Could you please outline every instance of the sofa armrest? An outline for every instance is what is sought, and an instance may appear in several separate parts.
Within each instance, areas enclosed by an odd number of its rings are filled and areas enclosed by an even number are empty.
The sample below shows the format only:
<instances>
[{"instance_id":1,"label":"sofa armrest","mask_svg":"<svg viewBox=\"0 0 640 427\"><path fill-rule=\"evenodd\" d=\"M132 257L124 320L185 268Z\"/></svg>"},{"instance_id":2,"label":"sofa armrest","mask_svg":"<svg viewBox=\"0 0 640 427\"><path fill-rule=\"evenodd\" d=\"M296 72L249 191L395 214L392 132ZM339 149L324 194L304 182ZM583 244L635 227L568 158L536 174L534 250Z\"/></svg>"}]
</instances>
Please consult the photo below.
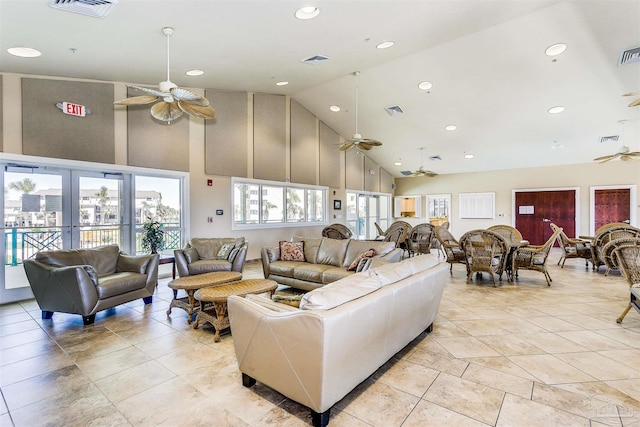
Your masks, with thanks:
<instances>
[{"instance_id":1,"label":"sofa armrest","mask_svg":"<svg viewBox=\"0 0 640 427\"><path fill-rule=\"evenodd\" d=\"M300 309L289 305L275 302L261 295L248 294L245 298L250 300L255 303L261 306L269 309L275 311L282 312L286 312L297 311Z\"/></svg>"},{"instance_id":2,"label":"sofa armrest","mask_svg":"<svg viewBox=\"0 0 640 427\"><path fill-rule=\"evenodd\" d=\"M389 262L400 262L403 251L402 249L397 248L386 254L381 256L377 256L373 257L374 259Z\"/></svg>"},{"instance_id":3,"label":"sofa armrest","mask_svg":"<svg viewBox=\"0 0 640 427\"><path fill-rule=\"evenodd\" d=\"M89 315L98 302L98 294L96 289L97 281L94 268L88 265L57 267L52 266L33 260L24 260L24 266L31 288L41 310L55 312L78 313L82 315Z\"/></svg>"},{"instance_id":4,"label":"sofa armrest","mask_svg":"<svg viewBox=\"0 0 640 427\"><path fill-rule=\"evenodd\" d=\"M278 260L280 255L278 247L270 247L268 248L261 248L261 257L263 269L264 277L266 279L270 276L270 263Z\"/></svg>"},{"instance_id":5,"label":"sofa armrest","mask_svg":"<svg viewBox=\"0 0 640 427\"><path fill-rule=\"evenodd\" d=\"M152 254L148 256L152 257L147 265L145 273L147 275L146 286L145 286L152 296L153 294L158 280L159 254Z\"/></svg>"},{"instance_id":6,"label":"sofa armrest","mask_svg":"<svg viewBox=\"0 0 640 427\"><path fill-rule=\"evenodd\" d=\"M231 267L231 271L242 272L246 258L247 253L248 249L248 242L245 242L233 260L232 266Z\"/></svg>"},{"instance_id":7,"label":"sofa armrest","mask_svg":"<svg viewBox=\"0 0 640 427\"><path fill-rule=\"evenodd\" d=\"M179 277L184 277L189 276L188 263L186 258L184 254L184 249L174 249L174 255L176 268L178 272Z\"/></svg>"}]
</instances>

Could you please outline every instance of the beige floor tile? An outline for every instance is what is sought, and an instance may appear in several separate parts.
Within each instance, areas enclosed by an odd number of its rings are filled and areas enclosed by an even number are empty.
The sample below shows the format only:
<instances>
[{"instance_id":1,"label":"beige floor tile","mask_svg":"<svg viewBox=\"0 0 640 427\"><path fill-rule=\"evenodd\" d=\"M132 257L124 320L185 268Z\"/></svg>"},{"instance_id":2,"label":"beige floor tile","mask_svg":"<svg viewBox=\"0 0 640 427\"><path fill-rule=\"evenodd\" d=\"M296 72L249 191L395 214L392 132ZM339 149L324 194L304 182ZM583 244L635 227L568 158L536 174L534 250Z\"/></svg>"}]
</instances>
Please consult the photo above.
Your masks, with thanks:
<instances>
[{"instance_id":1,"label":"beige floor tile","mask_svg":"<svg viewBox=\"0 0 640 427\"><path fill-rule=\"evenodd\" d=\"M527 320L549 332L566 331L580 331L585 329L572 323L555 316L544 316L542 317L532 317L527 319Z\"/></svg>"},{"instance_id":2,"label":"beige floor tile","mask_svg":"<svg viewBox=\"0 0 640 427\"><path fill-rule=\"evenodd\" d=\"M613 350L630 348L629 346L610 338L608 338L594 331L576 331L574 332L558 332L559 335L572 341L590 350L600 351L605 350Z\"/></svg>"},{"instance_id":3,"label":"beige floor tile","mask_svg":"<svg viewBox=\"0 0 640 427\"><path fill-rule=\"evenodd\" d=\"M495 427L518 426L526 425L528 427L569 426L579 426L590 427L589 419L582 417L539 403L508 394L507 394L504 400L500 414Z\"/></svg>"},{"instance_id":4,"label":"beige floor tile","mask_svg":"<svg viewBox=\"0 0 640 427\"><path fill-rule=\"evenodd\" d=\"M49 336L41 329L39 328L14 334L2 336L2 339L0 339L0 350L3 350L18 346L43 340L50 340Z\"/></svg>"},{"instance_id":5,"label":"beige floor tile","mask_svg":"<svg viewBox=\"0 0 640 427\"><path fill-rule=\"evenodd\" d=\"M1 387L31 378L66 367L73 365L75 361L59 349L40 356L34 357L0 367L0 387Z\"/></svg>"},{"instance_id":6,"label":"beige floor tile","mask_svg":"<svg viewBox=\"0 0 640 427\"><path fill-rule=\"evenodd\" d=\"M128 369L124 369L95 381L96 386L100 389L111 402L116 403L126 399L155 386L163 383L175 377L176 375L155 361L151 360L132 367Z\"/></svg>"},{"instance_id":7,"label":"beige floor tile","mask_svg":"<svg viewBox=\"0 0 640 427\"><path fill-rule=\"evenodd\" d=\"M608 358L597 352L586 352L582 353L572 353L556 354L555 356L578 369L592 376L601 381L606 380L640 378L640 372L629 368L629 366Z\"/></svg>"},{"instance_id":8,"label":"beige floor tile","mask_svg":"<svg viewBox=\"0 0 640 427\"><path fill-rule=\"evenodd\" d=\"M218 360L225 355L214 351L204 344L197 342L193 342L177 348L172 352L159 357L156 360L173 372L180 375L201 367L212 366L216 366Z\"/></svg>"},{"instance_id":9,"label":"beige floor tile","mask_svg":"<svg viewBox=\"0 0 640 427\"><path fill-rule=\"evenodd\" d=\"M587 348L576 344L575 342L560 336L555 333L547 332L541 332L543 333L525 334L520 334L516 336L548 353L556 353L576 351L587 351Z\"/></svg>"},{"instance_id":10,"label":"beige floor tile","mask_svg":"<svg viewBox=\"0 0 640 427\"><path fill-rule=\"evenodd\" d=\"M468 380L454 376L445 373L441 373L424 395L423 399L486 424L494 425L498 416L505 392Z\"/></svg>"},{"instance_id":11,"label":"beige floor tile","mask_svg":"<svg viewBox=\"0 0 640 427\"><path fill-rule=\"evenodd\" d=\"M372 378L378 382L418 397L422 396L438 375L439 371L420 365L402 360L396 361L393 360L388 362L379 369L373 374Z\"/></svg>"},{"instance_id":12,"label":"beige floor tile","mask_svg":"<svg viewBox=\"0 0 640 427\"><path fill-rule=\"evenodd\" d=\"M96 357L89 356L78 359L76 363L81 370L94 382L108 376L127 369L141 365L149 360L149 356L135 347L131 346Z\"/></svg>"},{"instance_id":13,"label":"beige floor tile","mask_svg":"<svg viewBox=\"0 0 640 427\"><path fill-rule=\"evenodd\" d=\"M605 381L605 385L606 384L619 390L634 399L640 402L640 379L628 379L626 380Z\"/></svg>"},{"instance_id":14,"label":"beige floor tile","mask_svg":"<svg viewBox=\"0 0 640 427\"><path fill-rule=\"evenodd\" d=\"M508 335L506 336L485 336L477 337L480 341L500 354L505 356L512 355L537 354L545 353L544 351L534 345L531 344L514 335Z\"/></svg>"},{"instance_id":15,"label":"beige floor tile","mask_svg":"<svg viewBox=\"0 0 640 427\"><path fill-rule=\"evenodd\" d=\"M534 381L530 380L486 367L478 364L471 363L465 371L462 378L499 390L513 394L527 399L531 398Z\"/></svg>"},{"instance_id":16,"label":"beige floor tile","mask_svg":"<svg viewBox=\"0 0 640 427\"><path fill-rule=\"evenodd\" d=\"M604 406L609 402L593 397L584 398L586 397L582 394L570 391L559 387L546 385L541 383L535 383L533 390L532 400L536 402L586 418L591 418L596 416L598 410Z\"/></svg>"},{"instance_id":17,"label":"beige floor tile","mask_svg":"<svg viewBox=\"0 0 640 427\"><path fill-rule=\"evenodd\" d=\"M554 384L572 382L580 382L593 381L594 377L590 376L557 358L551 355L526 355L522 356L510 356L509 359L524 369L540 381L546 384Z\"/></svg>"},{"instance_id":18,"label":"beige floor tile","mask_svg":"<svg viewBox=\"0 0 640 427\"><path fill-rule=\"evenodd\" d=\"M476 358L468 359L467 361L474 364L495 370L501 373L504 373L528 380L535 381L538 379L525 370L508 359L507 357L500 356L498 357Z\"/></svg>"},{"instance_id":19,"label":"beige floor tile","mask_svg":"<svg viewBox=\"0 0 640 427\"><path fill-rule=\"evenodd\" d=\"M53 340L48 339L44 340L40 340L11 347L8 349L0 350L0 366L3 366L12 363L53 352L60 351L57 345Z\"/></svg>"},{"instance_id":20,"label":"beige floor tile","mask_svg":"<svg viewBox=\"0 0 640 427\"><path fill-rule=\"evenodd\" d=\"M437 337L460 336L466 336L469 334L457 326L453 323L449 321L444 320L439 317L434 324L433 331L428 335L431 337Z\"/></svg>"},{"instance_id":21,"label":"beige floor tile","mask_svg":"<svg viewBox=\"0 0 640 427\"><path fill-rule=\"evenodd\" d=\"M598 334L602 335L620 342L632 348L640 349L640 332L629 329L619 328L615 329L599 330Z\"/></svg>"},{"instance_id":22,"label":"beige floor tile","mask_svg":"<svg viewBox=\"0 0 640 427\"><path fill-rule=\"evenodd\" d=\"M445 426L468 427L482 427L488 425L443 407L424 400L421 400L402 425L404 427L436 427Z\"/></svg>"},{"instance_id":23,"label":"beige floor tile","mask_svg":"<svg viewBox=\"0 0 640 427\"><path fill-rule=\"evenodd\" d=\"M436 338L436 341L455 357L458 358L484 357L499 356L500 354L475 337L468 336L466 337L444 337Z\"/></svg>"},{"instance_id":24,"label":"beige floor tile","mask_svg":"<svg viewBox=\"0 0 640 427\"><path fill-rule=\"evenodd\" d=\"M339 402L335 406L341 410L356 417L361 420L375 426L399 426L419 401L419 397L414 396L378 382L374 382L370 380L366 380L358 386L344 398Z\"/></svg>"},{"instance_id":25,"label":"beige floor tile","mask_svg":"<svg viewBox=\"0 0 640 427\"><path fill-rule=\"evenodd\" d=\"M410 362L419 364L426 367L448 373L457 376L461 376L469 363L450 357L417 349L407 360Z\"/></svg>"},{"instance_id":26,"label":"beige floor tile","mask_svg":"<svg viewBox=\"0 0 640 427\"><path fill-rule=\"evenodd\" d=\"M582 314L577 315L557 316L561 319L579 326L584 329L596 330L603 329L617 329L617 325L612 321L604 321L588 315Z\"/></svg>"}]
</instances>

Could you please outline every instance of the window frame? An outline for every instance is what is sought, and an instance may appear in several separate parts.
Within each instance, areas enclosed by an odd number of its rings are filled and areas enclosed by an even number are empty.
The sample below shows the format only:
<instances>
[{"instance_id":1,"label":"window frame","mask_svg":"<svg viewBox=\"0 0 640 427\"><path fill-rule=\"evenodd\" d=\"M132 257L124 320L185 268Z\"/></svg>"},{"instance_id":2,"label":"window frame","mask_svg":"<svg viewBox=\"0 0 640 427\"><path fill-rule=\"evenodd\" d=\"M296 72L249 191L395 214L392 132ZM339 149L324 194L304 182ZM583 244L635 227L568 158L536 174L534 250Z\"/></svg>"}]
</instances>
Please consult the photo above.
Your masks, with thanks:
<instances>
[{"instance_id":1,"label":"window frame","mask_svg":"<svg viewBox=\"0 0 640 427\"><path fill-rule=\"evenodd\" d=\"M312 185L245 178L232 177L230 189L231 195L231 224L232 230L243 230L300 227L325 226L329 224L329 210L328 205L329 191L329 187ZM258 186L257 194L248 194L258 197L257 207L263 206L263 197L266 196L264 187L273 187L282 188L283 197L282 204L282 221L276 222L274 221L264 222L263 213L263 209L258 209L258 221L250 223L244 222L236 222L236 201L235 190L237 185L251 185ZM304 209L304 218L302 221L298 220L288 220L287 215L287 195L289 189L304 190L304 199L300 202ZM308 219L315 216L310 213L308 204L309 190L320 191L322 195L322 204L323 220L314 220ZM255 206L255 204L247 203L245 209ZM241 215L243 217L247 219L248 215Z\"/></svg>"}]
</instances>

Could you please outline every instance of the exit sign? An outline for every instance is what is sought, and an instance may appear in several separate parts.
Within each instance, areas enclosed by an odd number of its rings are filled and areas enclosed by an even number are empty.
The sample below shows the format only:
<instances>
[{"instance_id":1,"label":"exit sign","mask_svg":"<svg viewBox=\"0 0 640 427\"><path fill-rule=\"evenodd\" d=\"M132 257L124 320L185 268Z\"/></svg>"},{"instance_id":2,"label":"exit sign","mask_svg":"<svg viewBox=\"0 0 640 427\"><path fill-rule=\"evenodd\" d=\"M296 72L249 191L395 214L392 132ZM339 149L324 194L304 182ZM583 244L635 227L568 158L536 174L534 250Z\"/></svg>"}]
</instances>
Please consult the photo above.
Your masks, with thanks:
<instances>
[{"instance_id":1,"label":"exit sign","mask_svg":"<svg viewBox=\"0 0 640 427\"><path fill-rule=\"evenodd\" d=\"M84 117L92 112L83 105L69 102L60 102L55 105L65 114L80 117Z\"/></svg>"}]
</instances>

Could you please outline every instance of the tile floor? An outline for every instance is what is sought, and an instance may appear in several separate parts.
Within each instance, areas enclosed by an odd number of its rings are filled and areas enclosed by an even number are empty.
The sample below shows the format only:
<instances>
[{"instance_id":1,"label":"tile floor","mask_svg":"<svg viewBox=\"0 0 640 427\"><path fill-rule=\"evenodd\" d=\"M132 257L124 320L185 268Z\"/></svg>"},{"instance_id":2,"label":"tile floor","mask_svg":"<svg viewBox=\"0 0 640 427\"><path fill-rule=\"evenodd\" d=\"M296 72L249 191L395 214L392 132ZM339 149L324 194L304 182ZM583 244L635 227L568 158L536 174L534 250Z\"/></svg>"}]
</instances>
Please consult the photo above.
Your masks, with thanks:
<instances>
[{"instance_id":1,"label":"tile floor","mask_svg":"<svg viewBox=\"0 0 640 427\"><path fill-rule=\"evenodd\" d=\"M609 277L585 269L580 260L569 260L563 270L551 262L552 287L548 288L541 273L522 271L518 282L493 288L488 279L467 286L463 266L457 264L446 288L433 334L423 334L332 408L331 426L617 426L640 425L640 315L632 310L621 325L614 323L629 298L625 279L613 272ZM41 320L37 304L32 300L0 307L0 426L89 426L114 425L156 426L206 425L211 426L310 425L309 411L259 383L251 389L242 388L230 334L224 335L220 343L214 343L212 328L194 330L186 323L186 313L176 308L169 318L165 313L172 295L163 279L152 304L146 307L139 301L99 313L93 326L83 327L80 317L56 313L52 320ZM245 278L262 277L260 264L250 263L245 270Z\"/></svg>"}]
</instances>

